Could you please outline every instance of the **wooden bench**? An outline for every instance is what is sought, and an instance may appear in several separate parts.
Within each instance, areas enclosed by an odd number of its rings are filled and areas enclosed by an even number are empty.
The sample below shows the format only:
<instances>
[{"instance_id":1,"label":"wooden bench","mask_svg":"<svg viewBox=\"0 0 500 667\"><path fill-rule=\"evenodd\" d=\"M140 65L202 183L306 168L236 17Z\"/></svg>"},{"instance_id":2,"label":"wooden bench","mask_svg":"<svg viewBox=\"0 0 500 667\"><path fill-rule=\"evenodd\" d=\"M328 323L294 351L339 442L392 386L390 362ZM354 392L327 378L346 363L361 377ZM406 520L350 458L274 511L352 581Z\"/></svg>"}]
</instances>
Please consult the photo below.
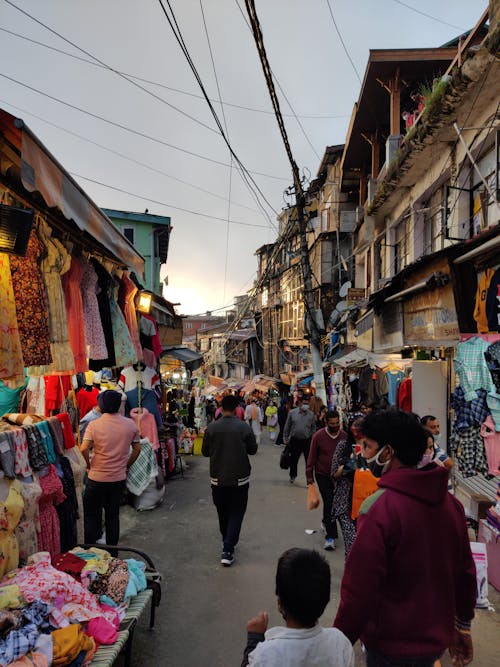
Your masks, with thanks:
<instances>
[{"instance_id":1,"label":"wooden bench","mask_svg":"<svg viewBox=\"0 0 500 667\"><path fill-rule=\"evenodd\" d=\"M132 598L128 606L124 617L121 623L117 640L111 645L101 645L90 663L91 667L111 667L115 662L123 650L125 667L130 667L134 634L138 622L150 604L149 628L153 630L155 622L155 611L161 599L161 576L157 571L151 558L142 551L129 547L121 546L111 547L100 544L83 544L78 546L88 549L92 547L112 549L118 553L125 551L140 557L147 564L145 573L148 587Z\"/></svg>"},{"instance_id":2,"label":"wooden bench","mask_svg":"<svg viewBox=\"0 0 500 667\"><path fill-rule=\"evenodd\" d=\"M495 478L488 480L482 475L477 475L465 478L457 471L453 471L453 486L455 495L464 507L467 516L477 522L486 516L485 511L494 503L500 477Z\"/></svg>"}]
</instances>

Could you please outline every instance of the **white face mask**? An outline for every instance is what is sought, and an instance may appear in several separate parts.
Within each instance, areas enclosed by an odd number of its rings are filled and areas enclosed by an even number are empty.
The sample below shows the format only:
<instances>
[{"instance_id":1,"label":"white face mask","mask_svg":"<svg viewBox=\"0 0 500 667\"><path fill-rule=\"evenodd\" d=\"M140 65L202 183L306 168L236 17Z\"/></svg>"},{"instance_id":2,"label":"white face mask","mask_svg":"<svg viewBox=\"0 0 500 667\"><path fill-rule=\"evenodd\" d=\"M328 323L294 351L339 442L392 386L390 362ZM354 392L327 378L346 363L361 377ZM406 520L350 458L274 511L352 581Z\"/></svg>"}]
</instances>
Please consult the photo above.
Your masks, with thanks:
<instances>
[{"instance_id":1,"label":"white face mask","mask_svg":"<svg viewBox=\"0 0 500 667\"><path fill-rule=\"evenodd\" d=\"M301 406L301 408L304 412L308 410L309 406L308 404L304 403Z\"/></svg>"},{"instance_id":2,"label":"white face mask","mask_svg":"<svg viewBox=\"0 0 500 667\"><path fill-rule=\"evenodd\" d=\"M379 458L387 446L384 446L378 451L376 455L366 460L367 466L375 477L381 477L387 469L392 461L392 456L386 462L382 463Z\"/></svg>"},{"instance_id":3,"label":"white face mask","mask_svg":"<svg viewBox=\"0 0 500 667\"><path fill-rule=\"evenodd\" d=\"M438 434L433 436L434 440L434 444L438 447L441 439L441 434Z\"/></svg>"}]
</instances>

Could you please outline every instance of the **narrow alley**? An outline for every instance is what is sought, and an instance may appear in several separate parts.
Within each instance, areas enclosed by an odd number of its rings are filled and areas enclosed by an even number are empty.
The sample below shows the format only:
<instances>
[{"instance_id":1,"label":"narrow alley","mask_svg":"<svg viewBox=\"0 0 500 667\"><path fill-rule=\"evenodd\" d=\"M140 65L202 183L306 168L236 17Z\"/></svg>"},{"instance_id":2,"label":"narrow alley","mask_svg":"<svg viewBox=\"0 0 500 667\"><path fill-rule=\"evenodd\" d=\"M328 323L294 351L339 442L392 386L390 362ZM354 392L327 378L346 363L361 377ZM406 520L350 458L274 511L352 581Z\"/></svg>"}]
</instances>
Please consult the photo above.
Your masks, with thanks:
<instances>
[{"instance_id":1,"label":"narrow alley","mask_svg":"<svg viewBox=\"0 0 500 667\"><path fill-rule=\"evenodd\" d=\"M265 434L259 452L253 458L248 510L244 522L234 564L230 569L220 566L220 542L215 509L211 500L207 458L186 456L187 467L183 479L179 476L168 484L164 505L151 512L137 513L129 507L122 508L122 542L149 552L163 576L163 594L155 630L149 631L145 615L136 631L132 666L157 665L159 655L167 667L239 667L246 641L246 621L260 611L268 610L270 618L269 627L284 624L277 610L274 592L274 578L277 559L284 550L293 546L314 548L325 554L332 571L332 596L321 622L326 626L331 624L337 608L344 560L343 545L340 538L335 552L323 552L323 535L320 530L321 517L320 510L308 512L305 506L306 488L303 461L299 462L299 475L295 485L290 485L287 472L279 469L280 448L273 446ZM496 608L496 612L477 610L473 630L475 654L474 667L493 667L497 660L496 641L500 631L500 595L490 586L490 601ZM356 665L363 664L358 643L356 649ZM441 667L450 667L451 663L446 655ZM316 529L316 533L307 536L305 529Z\"/></svg>"}]
</instances>

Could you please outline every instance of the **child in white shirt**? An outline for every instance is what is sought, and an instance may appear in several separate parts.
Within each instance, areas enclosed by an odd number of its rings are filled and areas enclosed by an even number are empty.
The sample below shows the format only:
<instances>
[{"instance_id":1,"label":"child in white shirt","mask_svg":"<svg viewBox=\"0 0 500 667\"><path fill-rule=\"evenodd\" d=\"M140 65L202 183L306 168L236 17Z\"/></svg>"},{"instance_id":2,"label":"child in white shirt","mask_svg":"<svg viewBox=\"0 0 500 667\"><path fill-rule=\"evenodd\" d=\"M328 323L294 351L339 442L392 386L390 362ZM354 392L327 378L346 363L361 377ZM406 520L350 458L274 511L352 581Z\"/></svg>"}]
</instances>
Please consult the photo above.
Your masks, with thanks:
<instances>
[{"instance_id":1,"label":"child in white shirt","mask_svg":"<svg viewBox=\"0 0 500 667\"><path fill-rule=\"evenodd\" d=\"M268 630L268 612L261 612L247 623L248 636L242 666L267 667L277 666L298 667L354 667L354 653L351 643L343 633L334 628L324 628L318 625L318 621L330 599L330 568L327 562L318 552L306 549L292 548L283 553L278 562L276 577L276 593L278 600L278 608L286 623L286 627L274 627Z\"/></svg>"}]
</instances>

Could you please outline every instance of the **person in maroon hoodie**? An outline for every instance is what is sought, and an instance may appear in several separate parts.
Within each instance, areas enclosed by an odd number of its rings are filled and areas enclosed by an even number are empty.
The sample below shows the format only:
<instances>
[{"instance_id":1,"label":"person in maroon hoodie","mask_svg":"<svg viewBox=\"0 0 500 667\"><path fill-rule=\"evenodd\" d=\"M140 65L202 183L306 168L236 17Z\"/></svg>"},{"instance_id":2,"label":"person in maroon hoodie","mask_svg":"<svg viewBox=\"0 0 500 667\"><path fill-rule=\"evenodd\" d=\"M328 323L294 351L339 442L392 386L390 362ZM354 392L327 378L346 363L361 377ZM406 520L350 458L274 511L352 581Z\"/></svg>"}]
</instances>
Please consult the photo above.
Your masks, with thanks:
<instances>
[{"instance_id":1,"label":"person in maroon hoodie","mask_svg":"<svg viewBox=\"0 0 500 667\"><path fill-rule=\"evenodd\" d=\"M341 598L334 624L354 643L360 638L367 649L367 667L431 667L448 647L455 665L467 665L472 661L473 651L470 630L476 599L476 575L468 538L464 511L460 503L447 491L448 470L433 463L421 469L416 468L426 448L427 433L413 415L397 410L388 410L369 415L363 421L364 455L373 473L381 477L378 491L363 502L360 511L357 536L346 563L341 588Z\"/></svg>"}]
</instances>

